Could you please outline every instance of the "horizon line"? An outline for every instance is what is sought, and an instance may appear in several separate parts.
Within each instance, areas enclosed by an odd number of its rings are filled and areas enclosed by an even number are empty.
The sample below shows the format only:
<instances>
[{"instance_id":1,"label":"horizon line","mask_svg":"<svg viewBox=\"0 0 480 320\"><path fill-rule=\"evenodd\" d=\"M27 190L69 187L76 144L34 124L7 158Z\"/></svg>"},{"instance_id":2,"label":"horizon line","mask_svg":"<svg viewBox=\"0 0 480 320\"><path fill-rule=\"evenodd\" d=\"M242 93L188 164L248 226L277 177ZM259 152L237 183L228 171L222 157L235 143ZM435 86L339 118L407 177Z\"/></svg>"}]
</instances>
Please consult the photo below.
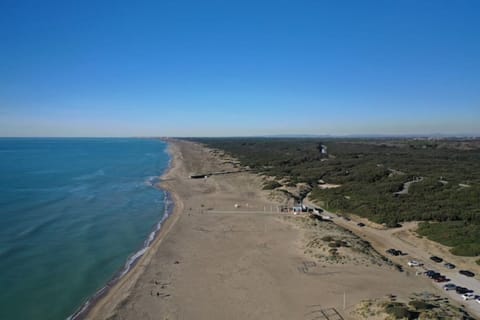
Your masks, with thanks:
<instances>
[{"instance_id":1,"label":"horizon line","mask_svg":"<svg viewBox=\"0 0 480 320\"><path fill-rule=\"evenodd\" d=\"M165 135L125 136L0 136L0 139L118 139L135 138L139 139L180 138L437 138L441 139L454 138L480 138L480 133L470 133L454 134L436 133L430 134L426 133L422 134L382 134L372 133L370 134L273 134L251 135L227 135L223 136L199 135L169 136Z\"/></svg>"}]
</instances>

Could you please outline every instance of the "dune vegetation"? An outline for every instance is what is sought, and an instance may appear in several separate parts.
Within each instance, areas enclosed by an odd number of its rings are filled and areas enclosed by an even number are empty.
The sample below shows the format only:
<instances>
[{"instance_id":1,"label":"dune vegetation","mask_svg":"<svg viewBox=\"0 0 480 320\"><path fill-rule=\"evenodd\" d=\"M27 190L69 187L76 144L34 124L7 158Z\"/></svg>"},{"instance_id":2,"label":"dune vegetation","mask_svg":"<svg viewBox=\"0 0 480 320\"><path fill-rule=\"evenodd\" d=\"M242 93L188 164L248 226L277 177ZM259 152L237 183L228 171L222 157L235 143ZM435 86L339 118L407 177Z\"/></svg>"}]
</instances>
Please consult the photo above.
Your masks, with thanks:
<instances>
[{"instance_id":1,"label":"dune vegetation","mask_svg":"<svg viewBox=\"0 0 480 320\"><path fill-rule=\"evenodd\" d=\"M247 166L254 171L275 178L265 185L265 189L278 189L299 184L307 184L311 187L309 197L328 210L344 214L354 213L378 223L393 227L404 221L424 221L419 228L419 233L443 244L451 246L454 254L471 256L480 254L480 140L430 139L339 139L297 138L197 138L193 140L213 148L220 149L239 160L243 166ZM340 185L334 188L324 188L326 184Z\"/></svg>"}]
</instances>

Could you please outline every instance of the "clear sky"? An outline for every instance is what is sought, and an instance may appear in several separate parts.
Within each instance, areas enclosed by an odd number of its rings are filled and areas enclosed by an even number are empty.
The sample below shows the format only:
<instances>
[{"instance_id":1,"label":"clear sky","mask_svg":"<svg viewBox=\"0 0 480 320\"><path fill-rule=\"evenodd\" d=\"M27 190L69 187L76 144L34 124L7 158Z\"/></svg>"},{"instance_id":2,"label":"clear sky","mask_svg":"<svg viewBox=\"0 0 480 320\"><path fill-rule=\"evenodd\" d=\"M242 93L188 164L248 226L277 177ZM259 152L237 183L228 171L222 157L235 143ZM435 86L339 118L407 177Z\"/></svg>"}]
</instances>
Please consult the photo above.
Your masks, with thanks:
<instances>
[{"instance_id":1,"label":"clear sky","mask_svg":"<svg viewBox=\"0 0 480 320\"><path fill-rule=\"evenodd\" d=\"M361 134L480 133L480 1L451 0L305 1L247 1L181 1L86 1L39 1L1 0L0 5L0 136L213 136L289 134Z\"/></svg>"}]
</instances>

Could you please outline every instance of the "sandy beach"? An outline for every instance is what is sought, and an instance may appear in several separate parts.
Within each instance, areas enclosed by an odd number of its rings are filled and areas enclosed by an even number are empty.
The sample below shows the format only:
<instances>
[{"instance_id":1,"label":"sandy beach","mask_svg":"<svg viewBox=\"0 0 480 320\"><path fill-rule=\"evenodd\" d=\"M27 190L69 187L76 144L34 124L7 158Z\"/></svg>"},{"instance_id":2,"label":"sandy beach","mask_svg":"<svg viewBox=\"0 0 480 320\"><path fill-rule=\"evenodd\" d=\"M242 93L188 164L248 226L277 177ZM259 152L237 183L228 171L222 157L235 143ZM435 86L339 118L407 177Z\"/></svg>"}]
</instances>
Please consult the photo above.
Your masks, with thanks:
<instances>
[{"instance_id":1,"label":"sandy beach","mask_svg":"<svg viewBox=\"0 0 480 320\"><path fill-rule=\"evenodd\" d=\"M345 319L356 319L352 311L361 300L379 298L392 293L400 298L415 292L433 289L425 277L419 277L411 272L398 272L356 236L331 223L313 221L309 218L270 212L280 204L272 200L268 191L262 190L262 177L248 172L214 175L204 179L190 179L190 175L236 170L235 165L208 149L188 141L170 140L169 146L173 161L171 169L164 176L160 186L170 192L175 203L174 213L165 223L153 246L129 274L120 281L88 314L88 319L293 319L324 319L317 317L319 310L335 310ZM340 243L336 248L330 244L336 241Z\"/></svg>"}]
</instances>

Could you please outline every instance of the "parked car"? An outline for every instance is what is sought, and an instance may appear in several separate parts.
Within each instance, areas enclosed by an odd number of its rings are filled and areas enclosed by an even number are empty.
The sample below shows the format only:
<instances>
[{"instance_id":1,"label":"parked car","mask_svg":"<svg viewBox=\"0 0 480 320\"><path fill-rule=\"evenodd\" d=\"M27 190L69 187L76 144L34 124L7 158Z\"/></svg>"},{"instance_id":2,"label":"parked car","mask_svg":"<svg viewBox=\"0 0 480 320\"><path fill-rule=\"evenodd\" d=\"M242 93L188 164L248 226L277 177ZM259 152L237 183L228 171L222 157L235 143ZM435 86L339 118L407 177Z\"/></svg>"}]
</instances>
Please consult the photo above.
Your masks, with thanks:
<instances>
[{"instance_id":1,"label":"parked car","mask_svg":"<svg viewBox=\"0 0 480 320\"><path fill-rule=\"evenodd\" d=\"M465 276L469 277L473 277L476 275L472 272L467 270L460 270L459 273Z\"/></svg>"},{"instance_id":2,"label":"parked car","mask_svg":"<svg viewBox=\"0 0 480 320\"><path fill-rule=\"evenodd\" d=\"M435 256L430 257L431 260L437 263L441 263L443 260L442 258Z\"/></svg>"},{"instance_id":3,"label":"parked car","mask_svg":"<svg viewBox=\"0 0 480 320\"><path fill-rule=\"evenodd\" d=\"M431 277L436 274L440 274L433 270L427 270L425 273L425 274L427 277Z\"/></svg>"},{"instance_id":4,"label":"parked car","mask_svg":"<svg viewBox=\"0 0 480 320\"><path fill-rule=\"evenodd\" d=\"M462 294L462 298L465 300L471 300L475 298L476 298L475 294L470 292L466 292L468 293Z\"/></svg>"},{"instance_id":5,"label":"parked car","mask_svg":"<svg viewBox=\"0 0 480 320\"><path fill-rule=\"evenodd\" d=\"M475 299L476 302L479 303L480 303L480 296L477 296Z\"/></svg>"},{"instance_id":6,"label":"parked car","mask_svg":"<svg viewBox=\"0 0 480 320\"><path fill-rule=\"evenodd\" d=\"M392 248L391 248L387 250L386 249L386 253L387 253L394 256L398 256L399 254L397 250Z\"/></svg>"},{"instance_id":7,"label":"parked car","mask_svg":"<svg viewBox=\"0 0 480 320\"><path fill-rule=\"evenodd\" d=\"M423 266L423 263L419 261L413 260L409 260L411 261L408 261L407 265L411 267L414 267Z\"/></svg>"},{"instance_id":8,"label":"parked car","mask_svg":"<svg viewBox=\"0 0 480 320\"><path fill-rule=\"evenodd\" d=\"M361 223L357 223L357 226L362 227L366 226L364 225L366 224L359 222Z\"/></svg>"},{"instance_id":9,"label":"parked car","mask_svg":"<svg viewBox=\"0 0 480 320\"><path fill-rule=\"evenodd\" d=\"M444 266L448 269L454 269L456 266L453 264L447 262L447 263L444 264Z\"/></svg>"},{"instance_id":10,"label":"parked car","mask_svg":"<svg viewBox=\"0 0 480 320\"><path fill-rule=\"evenodd\" d=\"M435 274L431 276L431 279L436 280L441 278L445 278L445 276L439 273L435 273Z\"/></svg>"},{"instance_id":11,"label":"parked car","mask_svg":"<svg viewBox=\"0 0 480 320\"><path fill-rule=\"evenodd\" d=\"M441 275L441 276L434 278L434 281L438 283L443 282L447 282L451 280L445 277L446 276Z\"/></svg>"},{"instance_id":12,"label":"parked car","mask_svg":"<svg viewBox=\"0 0 480 320\"><path fill-rule=\"evenodd\" d=\"M458 287L456 285L452 283L447 283L449 284L445 284L443 287L443 289L447 291L454 290Z\"/></svg>"},{"instance_id":13,"label":"parked car","mask_svg":"<svg viewBox=\"0 0 480 320\"><path fill-rule=\"evenodd\" d=\"M468 292L472 292L474 291L467 288L458 286L457 286L455 290L456 290L456 293L461 294L470 293Z\"/></svg>"},{"instance_id":14,"label":"parked car","mask_svg":"<svg viewBox=\"0 0 480 320\"><path fill-rule=\"evenodd\" d=\"M405 255L407 254L405 253L404 253L400 250L395 249L391 248L392 249L388 249L386 252L394 256Z\"/></svg>"},{"instance_id":15,"label":"parked car","mask_svg":"<svg viewBox=\"0 0 480 320\"><path fill-rule=\"evenodd\" d=\"M391 248L386 251L385 252L392 255L393 256L398 256L397 250L392 248Z\"/></svg>"}]
</instances>

